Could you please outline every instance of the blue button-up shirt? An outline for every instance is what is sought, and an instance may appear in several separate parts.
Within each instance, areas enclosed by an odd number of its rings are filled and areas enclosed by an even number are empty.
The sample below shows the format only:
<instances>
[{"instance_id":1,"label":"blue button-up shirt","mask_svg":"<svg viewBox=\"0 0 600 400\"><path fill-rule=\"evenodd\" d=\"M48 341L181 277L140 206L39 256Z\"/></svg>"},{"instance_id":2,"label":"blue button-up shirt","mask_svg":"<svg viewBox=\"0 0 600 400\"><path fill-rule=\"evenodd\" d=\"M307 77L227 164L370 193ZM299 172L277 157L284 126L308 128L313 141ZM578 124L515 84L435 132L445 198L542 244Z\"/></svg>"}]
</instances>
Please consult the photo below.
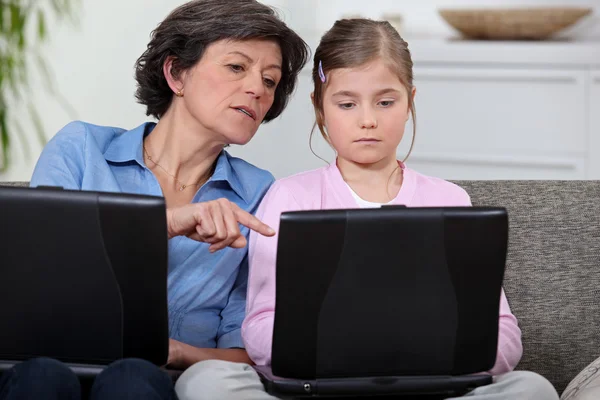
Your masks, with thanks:
<instances>
[{"instance_id":1,"label":"blue button-up shirt","mask_svg":"<svg viewBox=\"0 0 600 400\"><path fill-rule=\"evenodd\" d=\"M239 249L227 248L211 255L208 244L196 242L186 237L176 237L169 240L168 299L170 337L197 347L214 348L244 348L241 337L241 324L245 315L245 307L248 271L247 248ZM31 181L31 186L46 185L61 186L67 189L118 192L159 196L163 196L159 183L153 174L144 163L143 152L143 138L153 130L155 123L145 123L130 131L118 128L98 126L78 121L68 124L46 145L35 168ZM235 203L241 208L251 213L255 212L259 203L274 179L271 174L223 151L219 156L213 176L194 194L193 203L225 198ZM248 236L248 229L242 226L242 233Z\"/></svg>"}]
</instances>

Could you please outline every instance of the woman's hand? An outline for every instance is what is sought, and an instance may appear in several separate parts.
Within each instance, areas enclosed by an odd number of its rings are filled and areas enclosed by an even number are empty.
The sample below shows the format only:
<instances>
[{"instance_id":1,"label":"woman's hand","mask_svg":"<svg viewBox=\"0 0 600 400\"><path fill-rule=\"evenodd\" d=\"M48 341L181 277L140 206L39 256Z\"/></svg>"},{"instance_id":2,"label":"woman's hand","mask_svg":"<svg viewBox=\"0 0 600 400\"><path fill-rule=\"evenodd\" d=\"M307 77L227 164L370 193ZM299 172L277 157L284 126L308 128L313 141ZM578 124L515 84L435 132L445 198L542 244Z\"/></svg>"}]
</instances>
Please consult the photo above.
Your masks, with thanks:
<instances>
[{"instance_id":1,"label":"woman's hand","mask_svg":"<svg viewBox=\"0 0 600 400\"><path fill-rule=\"evenodd\" d=\"M168 358L166 366L173 369L185 369L185 366L183 365L183 361L184 343L180 342L173 339L169 339L169 351Z\"/></svg>"},{"instance_id":2,"label":"woman's hand","mask_svg":"<svg viewBox=\"0 0 600 400\"><path fill-rule=\"evenodd\" d=\"M226 199L222 198L217 200L199 203L195 203L167 210L167 223L169 239L175 236L184 235L195 240L211 244L209 251L214 252L229 246L235 248L244 248L247 244L247 240L240 230L239 223L265 236L273 236L276 232L271 228L249 213L241 209L234 203Z\"/></svg>"}]
</instances>

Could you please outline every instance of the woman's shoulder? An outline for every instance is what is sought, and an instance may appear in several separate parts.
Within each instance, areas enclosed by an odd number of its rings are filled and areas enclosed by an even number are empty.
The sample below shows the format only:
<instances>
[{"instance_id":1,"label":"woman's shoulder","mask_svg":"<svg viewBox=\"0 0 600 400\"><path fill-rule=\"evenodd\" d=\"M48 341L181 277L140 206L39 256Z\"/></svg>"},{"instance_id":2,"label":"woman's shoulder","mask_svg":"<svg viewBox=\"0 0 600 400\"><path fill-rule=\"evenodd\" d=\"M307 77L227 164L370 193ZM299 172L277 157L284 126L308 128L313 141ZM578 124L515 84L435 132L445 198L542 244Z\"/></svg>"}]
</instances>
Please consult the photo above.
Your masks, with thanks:
<instances>
[{"instance_id":1,"label":"woman's shoulder","mask_svg":"<svg viewBox=\"0 0 600 400\"><path fill-rule=\"evenodd\" d=\"M456 205L471 205L470 195L461 187L454 183L444 179L423 174L406 167L406 171L413 176L416 191L415 196L430 200L431 202L449 206Z\"/></svg>"},{"instance_id":2,"label":"woman's shoulder","mask_svg":"<svg viewBox=\"0 0 600 400\"><path fill-rule=\"evenodd\" d=\"M72 121L57 132L45 146L36 164L31 180L31 186L46 185L60 186L70 189L81 189L86 169L90 164L105 163L104 153L115 137L127 130L119 128L95 125L81 121Z\"/></svg>"},{"instance_id":3,"label":"woman's shoulder","mask_svg":"<svg viewBox=\"0 0 600 400\"><path fill-rule=\"evenodd\" d=\"M59 130L47 144L51 146L68 147L72 149L81 149L82 151L91 144L96 147L103 153L116 136L125 132L126 129L109 126L101 126L78 120L69 123Z\"/></svg>"},{"instance_id":4,"label":"woman's shoulder","mask_svg":"<svg viewBox=\"0 0 600 400\"><path fill-rule=\"evenodd\" d=\"M237 185L241 186L243 191L247 196L246 201L255 202L250 199L257 200L256 204L263 198L269 188L274 183L275 179L269 171L258 167L251 163L243 159L233 156L226 151L224 151L224 156L228 163L233 173L234 179ZM222 161L217 161L218 163Z\"/></svg>"},{"instance_id":5,"label":"woman's shoulder","mask_svg":"<svg viewBox=\"0 0 600 400\"><path fill-rule=\"evenodd\" d=\"M267 170L261 168L241 158L236 157L225 151L225 155L234 172L240 177L242 181L250 179L257 179L267 181L271 183L275 180L272 174Z\"/></svg>"}]
</instances>

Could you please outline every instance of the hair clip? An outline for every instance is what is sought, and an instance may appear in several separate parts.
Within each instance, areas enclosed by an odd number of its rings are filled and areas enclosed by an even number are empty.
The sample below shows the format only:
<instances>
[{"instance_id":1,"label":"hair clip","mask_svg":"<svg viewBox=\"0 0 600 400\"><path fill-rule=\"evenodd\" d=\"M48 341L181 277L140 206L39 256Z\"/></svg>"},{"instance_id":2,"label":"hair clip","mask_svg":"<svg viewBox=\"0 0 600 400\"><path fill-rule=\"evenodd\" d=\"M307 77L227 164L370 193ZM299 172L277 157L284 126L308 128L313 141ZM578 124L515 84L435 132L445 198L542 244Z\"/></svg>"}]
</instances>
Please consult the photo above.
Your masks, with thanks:
<instances>
[{"instance_id":1,"label":"hair clip","mask_svg":"<svg viewBox=\"0 0 600 400\"><path fill-rule=\"evenodd\" d=\"M323 71L322 65L322 61L319 61L318 72L320 78L322 83L325 83L326 81L326 77Z\"/></svg>"}]
</instances>

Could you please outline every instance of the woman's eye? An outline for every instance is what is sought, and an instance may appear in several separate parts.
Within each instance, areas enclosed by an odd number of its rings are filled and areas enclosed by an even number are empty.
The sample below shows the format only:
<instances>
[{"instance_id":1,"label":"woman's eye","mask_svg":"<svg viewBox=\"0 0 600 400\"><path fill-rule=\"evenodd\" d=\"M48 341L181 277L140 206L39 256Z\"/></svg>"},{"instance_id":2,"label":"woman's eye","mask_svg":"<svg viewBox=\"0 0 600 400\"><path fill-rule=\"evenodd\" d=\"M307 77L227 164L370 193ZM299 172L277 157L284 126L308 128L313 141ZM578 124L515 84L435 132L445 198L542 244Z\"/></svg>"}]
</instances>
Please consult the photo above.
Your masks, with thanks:
<instances>
[{"instance_id":1,"label":"woman's eye","mask_svg":"<svg viewBox=\"0 0 600 400\"><path fill-rule=\"evenodd\" d=\"M394 103L394 101L392 100L384 100L386 101L382 101L381 100L380 105L384 107L389 107L393 105Z\"/></svg>"},{"instance_id":2,"label":"woman's eye","mask_svg":"<svg viewBox=\"0 0 600 400\"><path fill-rule=\"evenodd\" d=\"M338 106L342 109L348 110L353 108L354 106L354 104L352 103L342 103Z\"/></svg>"},{"instance_id":3,"label":"woman's eye","mask_svg":"<svg viewBox=\"0 0 600 400\"><path fill-rule=\"evenodd\" d=\"M276 82L275 81L271 79L265 78L264 81L265 85L269 88L272 88L276 86Z\"/></svg>"},{"instance_id":4,"label":"woman's eye","mask_svg":"<svg viewBox=\"0 0 600 400\"><path fill-rule=\"evenodd\" d=\"M230 64L229 67L231 70L237 73L238 72L243 72L244 70L243 66L235 64Z\"/></svg>"}]
</instances>

